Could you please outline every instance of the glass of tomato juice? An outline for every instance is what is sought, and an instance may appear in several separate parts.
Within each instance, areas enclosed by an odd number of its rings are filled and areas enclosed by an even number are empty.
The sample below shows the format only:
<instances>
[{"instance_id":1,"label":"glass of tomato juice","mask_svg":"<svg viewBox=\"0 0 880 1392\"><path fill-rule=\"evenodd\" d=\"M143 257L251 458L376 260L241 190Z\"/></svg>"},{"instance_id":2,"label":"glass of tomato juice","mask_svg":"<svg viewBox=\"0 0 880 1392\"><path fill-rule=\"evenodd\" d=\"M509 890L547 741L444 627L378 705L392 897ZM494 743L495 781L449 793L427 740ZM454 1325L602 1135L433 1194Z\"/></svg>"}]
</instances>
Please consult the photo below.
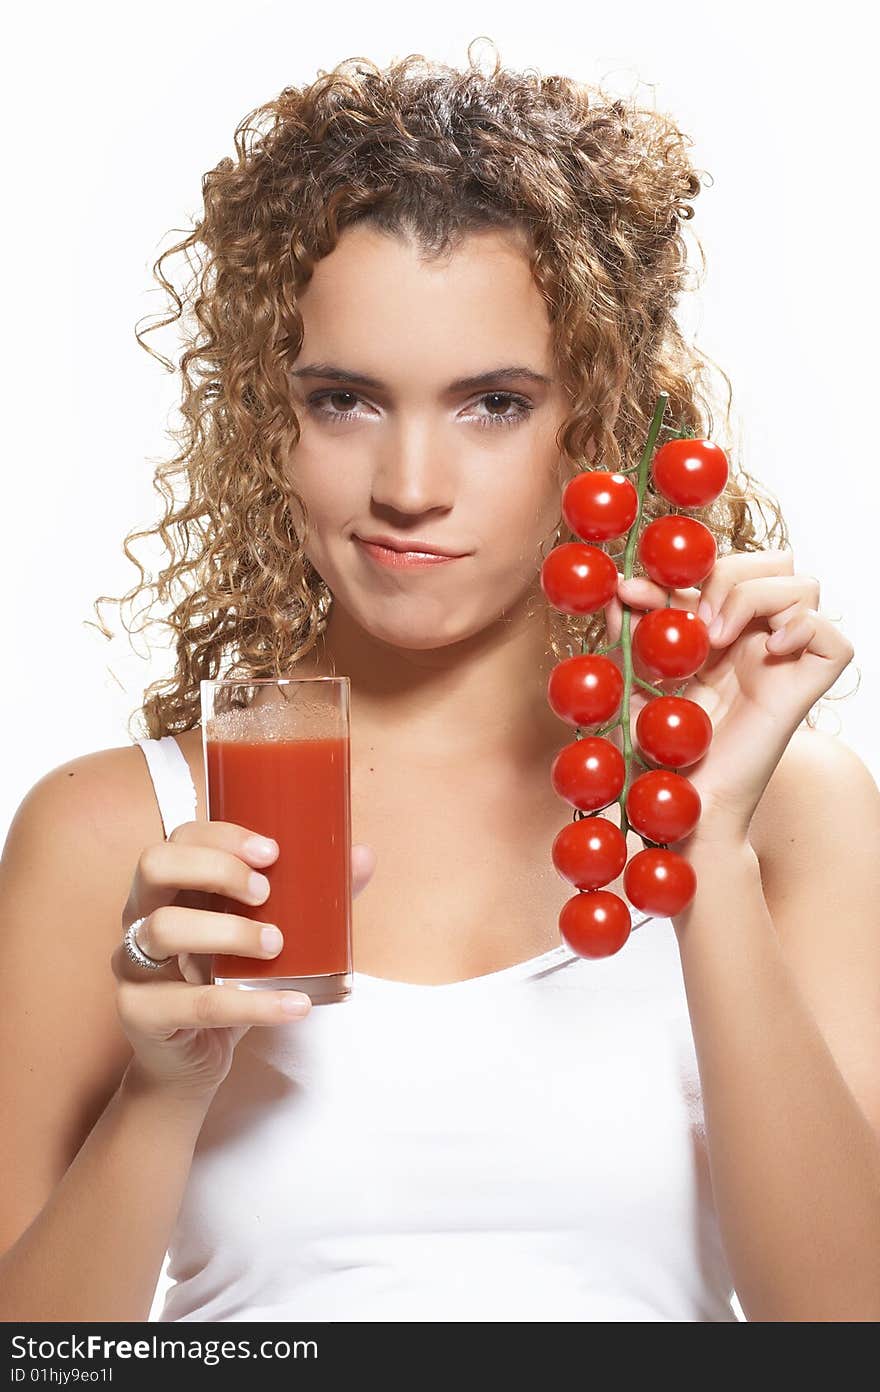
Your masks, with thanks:
<instances>
[{"instance_id":1,"label":"glass of tomato juice","mask_svg":"<svg viewBox=\"0 0 880 1392\"><path fill-rule=\"evenodd\" d=\"M248 989L291 989L307 993L315 1005L342 1001L350 995L352 978L351 811L350 786L350 681L348 677L203 679L200 686L208 819L232 822L278 842L279 853L272 865L260 868L270 881L269 897L257 907L217 894L220 910L278 926L285 940L280 953L272 960L217 953L213 958L212 982Z\"/></svg>"}]
</instances>

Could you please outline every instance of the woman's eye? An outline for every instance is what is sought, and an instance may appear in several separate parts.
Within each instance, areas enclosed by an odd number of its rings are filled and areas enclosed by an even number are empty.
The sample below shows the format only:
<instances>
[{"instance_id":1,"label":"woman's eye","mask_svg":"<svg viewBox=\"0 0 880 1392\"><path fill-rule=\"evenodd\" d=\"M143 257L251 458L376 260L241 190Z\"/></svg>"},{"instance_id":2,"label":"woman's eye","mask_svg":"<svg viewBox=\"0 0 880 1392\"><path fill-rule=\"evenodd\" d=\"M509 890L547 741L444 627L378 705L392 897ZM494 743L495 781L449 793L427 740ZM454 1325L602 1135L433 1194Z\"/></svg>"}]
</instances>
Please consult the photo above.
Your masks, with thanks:
<instances>
[{"instance_id":1,"label":"woman's eye","mask_svg":"<svg viewBox=\"0 0 880 1392\"><path fill-rule=\"evenodd\" d=\"M527 418L533 409L532 405L525 399L510 393L488 393L480 398L481 402L491 402L514 407L515 409L502 415L494 414L482 418L477 422L482 426L491 425L514 425Z\"/></svg>"},{"instance_id":2,"label":"woman's eye","mask_svg":"<svg viewBox=\"0 0 880 1392\"><path fill-rule=\"evenodd\" d=\"M356 413L351 409L339 411L334 409L330 411L320 410L320 405L325 401L329 401L333 398L348 398L354 400L360 399L354 393L337 389L332 391L328 390L314 394L308 400L309 407L317 414L333 420L345 420L350 418Z\"/></svg>"},{"instance_id":3,"label":"woman's eye","mask_svg":"<svg viewBox=\"0 0 880 1392\"><path fill-rule=\"evenodd\" d=\"M527 400L512 393L490 392L479 398L479 403L488 402L494 407L500 406L511 408L499 415L493 408L488 415L474 417L479 427L510 426L526 419L534 408ZM357 418L358 414L352 406L339 410L332 404L334 400L346 399L350 402L357 402L362 399L354 392L338 389L326 389L307 398L310 411L331 423L339 423ZM330 409L325 408L325 402Z\"/></svg>"}]
</instances>

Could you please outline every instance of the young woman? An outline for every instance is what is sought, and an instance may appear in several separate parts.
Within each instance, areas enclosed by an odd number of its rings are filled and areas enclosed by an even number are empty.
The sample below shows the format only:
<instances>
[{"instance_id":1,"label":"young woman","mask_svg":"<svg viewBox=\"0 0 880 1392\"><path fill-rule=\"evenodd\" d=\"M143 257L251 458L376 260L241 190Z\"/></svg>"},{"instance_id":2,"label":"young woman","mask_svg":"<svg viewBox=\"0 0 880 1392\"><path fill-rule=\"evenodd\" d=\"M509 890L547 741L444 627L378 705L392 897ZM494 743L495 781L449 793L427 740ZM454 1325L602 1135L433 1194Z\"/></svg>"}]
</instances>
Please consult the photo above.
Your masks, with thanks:
<instances>
[{"instance_id":1,"label":"young woman","mask_svg":"<svg viewBox=\"0 0 880 1392\"><path fill-rule=\"evenodd\" d=\"M573 890L551 865L550 844L571 813L550 786L551 760L573 734L547 706L547 676L560 658L618 637L626 604L633 621L667 597L642 576L587 621L552 611L538 585L542 558L569 533L559 524L561 487L580 469L628 466L641 453L659 392L669 394L664 429L718 438L698 402L699 367L672 315L686 273L681 224L701 186L672 122L561 77L448 68L411 57L382 70L355 59L253 112L237 130L236 151L204 177L204 217L179 248L204 257L189 298L195 322L183 359L183 449L161 472L169 505L158 530L172 557L158 584L177 638L174 678L148 691L136 743L83 756L47 773L21 801L2 861L2 1093L5 1128L0 1315L5 1320L145 1320L168 1246L173 1280L161 1320L731 1320L734 1287L748 1320L872 1320L880 1317L880 1185L878 788L857 754L810 724L812 709L854 657L851 644L819 610L819 581L798 571L779 512L762 545L754 529L752 480L740 470L704 516L719 542L719 560L701 590L673 591L672 603L716 616L710 656L687 690L712 716L713 745L692 774L703 803L698 828L676 847L697 871L696 899L672 920L632 912L633 934L617 955L588 961L559 940L558 914ZM211 985L211 953L274 954L250 918L211 911L214 895L265 904L251 874L272 864L244 826L207 821L198 718L203 676L348 675L351 682L355 974L350 1000L328 1009L292 994ZM387 549L441 550L455 559L417 567L390 564Z\"/></svg>"}]
</instances>

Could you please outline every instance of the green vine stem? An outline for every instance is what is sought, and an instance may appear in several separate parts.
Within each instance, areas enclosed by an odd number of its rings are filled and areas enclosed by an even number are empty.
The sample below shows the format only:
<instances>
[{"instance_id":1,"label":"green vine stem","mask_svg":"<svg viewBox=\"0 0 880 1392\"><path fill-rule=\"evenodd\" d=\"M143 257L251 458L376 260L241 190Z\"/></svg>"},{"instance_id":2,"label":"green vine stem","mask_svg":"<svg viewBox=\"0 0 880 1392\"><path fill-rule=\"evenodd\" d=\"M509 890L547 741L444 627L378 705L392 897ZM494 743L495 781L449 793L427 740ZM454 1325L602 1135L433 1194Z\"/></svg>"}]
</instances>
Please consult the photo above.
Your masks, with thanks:
<instances>
[{"instance_id":1,"label":"green vine stem","mask_svg":"<svg viewBox=\"0 0 880 1392\"><path fill-rule=\"evenodd\" d=\"M633 669L630 608L622 603L622 630L619 640L596 651L602 656L620 646L622 650L624 686L620 710L616 719L596 731L592 737L605 737L620 725L622 730L625 777L624 787L617 801L620 808L620 828L624 837L628 835L629 825L626 813L626 800L633 777L633 767L636 763L645 769L651 768L633 748L631 735L630 698L633 686L637 685L655 696L661 696L667 693L635 676ZM646 490L651 462L668 400L668 393L660 392L645 444L638 466L619 469L623 474L637 473L636 486L638 497L638 511L628 534L624 555L623 579L632 579L634 557L642 520L644 495ZM599 815L575 809L574 820L579 820L586 816ZM577 727L576 739L585 737L582 727ZM585 637L582 642L582 655L588 651Z\"/></svg>"}]
</instances>

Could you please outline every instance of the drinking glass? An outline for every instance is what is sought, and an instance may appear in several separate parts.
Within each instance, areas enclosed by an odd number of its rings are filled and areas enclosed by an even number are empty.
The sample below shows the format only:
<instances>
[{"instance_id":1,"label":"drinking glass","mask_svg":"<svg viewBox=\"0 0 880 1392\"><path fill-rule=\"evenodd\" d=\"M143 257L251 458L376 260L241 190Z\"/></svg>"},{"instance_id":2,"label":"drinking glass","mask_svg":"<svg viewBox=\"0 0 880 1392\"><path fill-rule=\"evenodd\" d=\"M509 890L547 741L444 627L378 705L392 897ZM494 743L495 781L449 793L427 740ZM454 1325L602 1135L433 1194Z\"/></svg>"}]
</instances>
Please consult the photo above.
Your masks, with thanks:
<instances>
[{"instance_id":1,"label":"drinking glass","mask_svg":"<svg viewBox=\"0 0 880 1392\"><path fill-rule=\"evenodd\" d=\"M350 786L350 682L349 677L208 679L200 681L202 742L206 779L208 819L233 822L277 841L280 853L269 867L261 869L270 881L270 894L264 903L253 907L219 894L220 910L279 926L285 940L279 955L271 960L215 953L212 981L248 989L291 989L307 993L315 1005L342 1001L350 995L352 979L351 809Z\"/></svg>"}]
</instances>

